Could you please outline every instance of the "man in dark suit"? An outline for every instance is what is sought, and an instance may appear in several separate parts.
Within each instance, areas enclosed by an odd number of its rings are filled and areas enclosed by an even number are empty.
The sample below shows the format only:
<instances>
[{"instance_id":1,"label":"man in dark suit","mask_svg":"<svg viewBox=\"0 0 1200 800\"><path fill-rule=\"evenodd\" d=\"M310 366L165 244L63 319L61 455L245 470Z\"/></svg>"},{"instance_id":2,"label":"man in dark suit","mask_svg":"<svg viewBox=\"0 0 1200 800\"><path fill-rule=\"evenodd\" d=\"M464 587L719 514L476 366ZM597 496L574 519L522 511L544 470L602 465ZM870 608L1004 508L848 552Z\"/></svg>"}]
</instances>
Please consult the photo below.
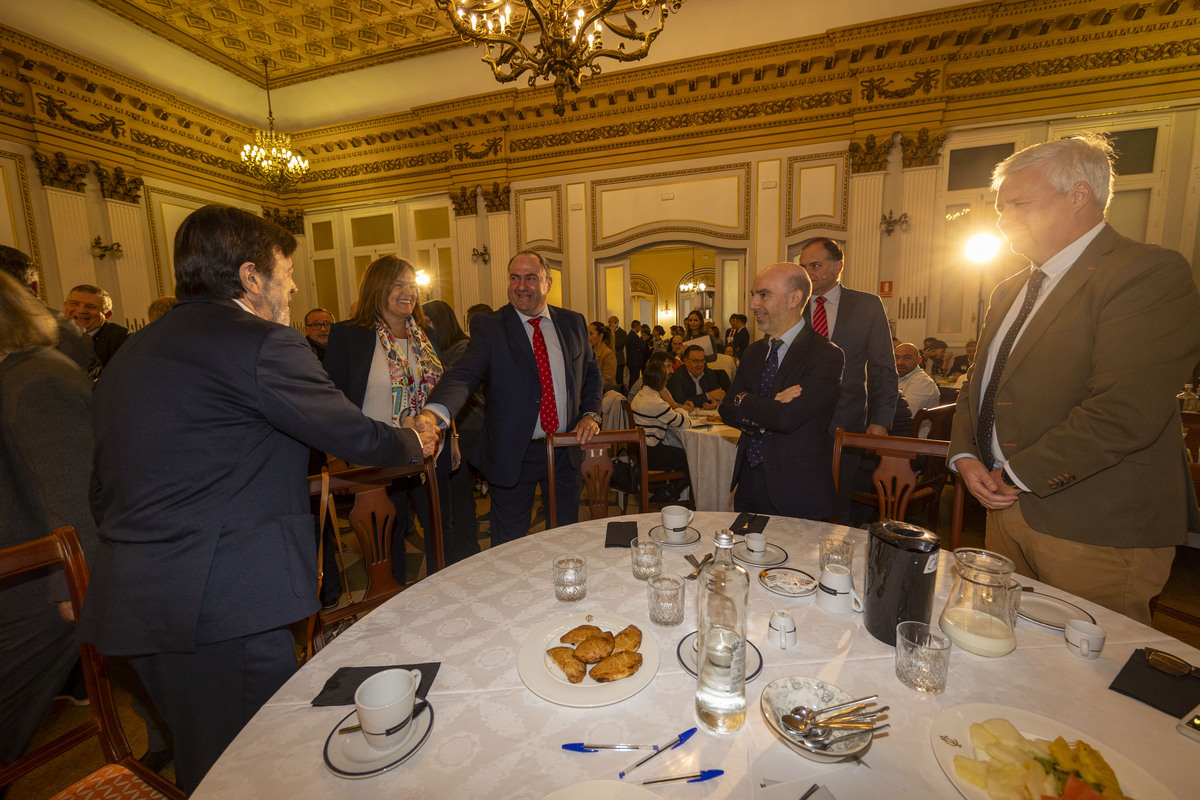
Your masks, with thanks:
<instances>
[{"instance_id":1,"label":"man in dark suit","mask_svg":"<svg viewBox=\"0 0 1200 800\"><path fill-rule=\"evenodd\" d=\"M719 409L722 420L742 430L731 487L736 487L735 510L824 520L834 513L836 496L830 467L832 456L828 430L837 400L844 359L841 350L809 329L804 319L804 309L813 289L804 268L785 262L761 271L754 281L750 306L759 329L770 337L751 344Z\"/></svg>"},{"instance_id":2,"label":"man in dark suit","mask_svg":"<svg viewBox=\"0 0 1200 800\"><path fill-rule=\"evenodd\" d=\"M522 537L529 530L536 488L541 485L543 498L548 502L548 478L545 437L549 433L574 431L579 442L587 443L600 429L601 379L583 315L547 304L552 278L539 253L523 250L509 262L508 304L493 313L472 318L470 343L459 361L434 388L419 418L442 428L455 416L482 382L487 409L483 433L468 460L487 478L491 500L490 534L493 546ZM560 525L577 521L579 449L573 447L571 458L556 459L557 519Z\"/></svg>"},{"instance_id":3,"label":"man in dark suit","mask_svg":"<svg viewBox=\"0 0 1200 800\"><path fill-rule=\"evenodd\" d=\"M239 209L209 205L190 214L177 231L174 249L177 307L128 341L97 382L94 400L95 456L93 502L100 542L78 631L104 654L128 657L174 735L176 775L190 793L239 730L296 669L294 642L288 625L318 610L316 544L306 482L309 445L354 463L384 466L417 464L435 448L436 436L369 420L332 385L300 334L287 326L295 237L274 223Z\"/></svg>"},{"instance_id":4,"label":"man in dark suit","mask_svg":"<svg viewBox=\"0 0 1200 800\"><path fill-rule=\"evenodd\" d=\"M698 408L715 409L724 398L730 384L729 376L722 370L713 370L707 367L704 349L694 344L685 348L683 358L683 369L677 369L671 374L666 387L677 404Z\"/></svg>"},{"instance_id":5,"label":"man in dark suit","mask_svg":"<svg viewBox=\"0 0 1200 800\"><path fill-rule=\"evenodd\" d=\"M620 328L618 317L614 315L609 317L608 324L613 335L612 348L616 354L617 362L616 382L627 386L631 385L633 381L627 381L626 372L627 354L626 350L627 338L627 332Z\"/></svg>"},{"instance_id":6,"label":"man in dark suit","mask_svg":"<svg viewBox=\"0 0 1200 800\"><path fill-rule=\"evenodd\" d=\"M626 338L625 347L625 361L628 374L628 387L632 388L640 376L645 360L646 354L645 338L642 333L639 320L634 320Z\"/></svg>"},{"instance_id":7,"label":"man in dark suit","mask_svg":"<svg viewBox=\"0 0 1200 800\"><path fill-rule=\"evenodd\" d=\"M112 357L130 335L128 329L120 325L107 321L112 315L112 299L108 292L98 286L87 284L82 284L72 288L64 302L64 313L92 339L94 350L102 368L108 364Z\"/></svg>"},{"instance_id":8,"label":"man in dark suit","mask_svg":"<svg viewBox=\"0 0 1200 800\"><path fill-rule=\"evenodd\" d=\"M746 326L747 318L745 314L735 313L729 317L730 328L726 332L726 345L733 348L733 356L740 360L750 342L749 331Z\"/></svg>"},{"instance_id":9,"label":"man in dark suit","mask_svg":"<svg viewBox=\"0 0 1200 800\"><path fill-rule=\"evenodd\" d=\"M86 373L97 374L100 366L91 340L84 335L76 324L65 317L63 313L55 309L48 309L55 320L59 333L57 349L66 355ZM38 273L31 259L23 252L11 247L0 245L0 270L8 272L32 293L34 297L40 298Z\"/></svg>"},{"instance_id":10,"label":"man in dark suit","mask_svg":"<svg viewBox=\"0 0 1200 800\"><path fill-rule=\"evenodd\" d=\"M1200 297L1187 262L1179 253L1126 239L1104 222L1113 180L1111 145L1100 135L1087 134L1028 147L998 165L993 175L999 229L1015 251L1033 264L999 285L992 295L979 340L977 356L960 396L951 434L950 460L971 493L988 509L986 547L1014 559L1017 573L1033 577L1149 624L1149 599L1160 592L1187 529L1198 529L1196 501L1181 446L1179 410L1173 395L1200 356Z\"/></svg>"},{"instance_id":11,"label":"man in dark suit","mask_svg":"<svg viewBox=\"0 0 1200 800\"><path fill-rule=\"evenodd\" d=\"M899 392L890 327L881 300L875 295L846 288L839 281L845 263L842 249L833 239L822 237L808 241L801 251L800 262L812 281L813 295L805 315L815 332L827 338L844 351L845 367L838 401L829 430L830 442L836 428L885 436L895 416L895 407ZM849 450L843 454L839 515L845 523L854 522L855 514L850 495L860 456L857 451Z\"/></svg>"}]
</instances>

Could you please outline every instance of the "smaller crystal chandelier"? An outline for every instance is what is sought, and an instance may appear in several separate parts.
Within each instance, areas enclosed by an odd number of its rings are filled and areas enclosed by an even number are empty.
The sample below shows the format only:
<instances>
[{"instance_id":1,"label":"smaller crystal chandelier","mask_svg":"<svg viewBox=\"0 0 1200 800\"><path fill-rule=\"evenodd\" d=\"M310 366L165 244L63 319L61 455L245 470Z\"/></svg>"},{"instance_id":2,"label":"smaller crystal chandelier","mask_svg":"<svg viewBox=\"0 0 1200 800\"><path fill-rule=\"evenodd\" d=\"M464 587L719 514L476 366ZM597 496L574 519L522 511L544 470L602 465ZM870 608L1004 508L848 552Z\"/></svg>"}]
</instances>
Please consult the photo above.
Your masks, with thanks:
<instances>
[{"instance_id":1,"label":"smaller crystal chandelier","mask_svg":"<svg viewBox=\"0 0 1200 800\"><path fill-rule=\"evenodd\" d=\"M538 78L553 79L556 98L555 113L561 117L565 111L567 89L578 93L585 68L593 77L602 71L596 59L609 58L619 62L632 62L645 58L653 42L662 31L669 12L680 10L684 0L522 0L434 0L463 40L483 45L484 53L481 60L490 65L497 82L508 83L529 72L529 86L534 86ZM643 19L640 29L638 20L623 12L619 20L614 10L620 5L638 11ZM616 49L606 47L603 38L606 32L619 39ZM535 30L540 31L539 39L527 45L523 39ZM626 50L626 43L632 44L634 49Z\"/></svg>"},{"instance_id":2,"label":"smaller crystal chandelier","mask_svg":"<svg viewBox=\"0 0 1200 800\"><path fill-rule=\"evenodd\" d=\"M271 105L267 62L264 58L264 85L267 93L269 127L267 131L256 130L254 145L247 143L242 149L241 158L251 174L273 189L279 190L295 182L309 171L309 161L291 150L291 136L286 133L277 133L274 128L274 119Z\"/></svg>"}]
</instances>

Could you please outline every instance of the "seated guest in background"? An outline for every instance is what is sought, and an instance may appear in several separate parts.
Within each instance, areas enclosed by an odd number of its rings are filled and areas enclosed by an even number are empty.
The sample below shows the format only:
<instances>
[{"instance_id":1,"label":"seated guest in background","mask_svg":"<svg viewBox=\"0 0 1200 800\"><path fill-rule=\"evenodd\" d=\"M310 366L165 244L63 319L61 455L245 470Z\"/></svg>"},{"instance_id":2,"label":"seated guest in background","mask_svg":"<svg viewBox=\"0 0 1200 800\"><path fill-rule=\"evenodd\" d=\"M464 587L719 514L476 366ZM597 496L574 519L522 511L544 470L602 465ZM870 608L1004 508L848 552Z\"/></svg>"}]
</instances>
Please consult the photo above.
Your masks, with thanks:
<instances>
[{"instance_id":1,"label":"seated guest in background","mask_svg":"<svg viewBox=\"0 0 1200 800\"><path fill-rule=\"evenodd\" d=\"M610 339L609 329L602 322L591 322L588 330L589 341L595 354L602 380L602 389L605 393L615 388L616 384L617 362L616 355L609 345Z\"/></svg>"},{"instance_id":2,"label":"seated guest in background","mask_svg":"<svg viewBox=\"0 0 1200 800\"><path fill-rule=\"evenodd\" d=\"M974 362L975 356L977 349L977 341L973 339L967 342L965 346L965 354L956 357L946 375L947 379L958 380L961 376L965 375L968 369Z\"/></svg>"},{"instance_id":3,"label":"seated guest in background","mask_svg":"<svg viewBox=\"0 0 1200 800\"><path fill-rule=\"evenodd\" d=\"M684 369L675 369L668 382L668 389L676 403L691 408L715 409L723 398L731 380L724 370L714 370L707 367L704 350L700 346L692 345L684 350L682 362Z\"/></svg>"},{"instance_id":4,"label":"seated guest in background","mask_svg":"<svg viewBox=\"0 0 1200 800\"><path fill-rule=\"evenodd\" d=\"M670 363L672 372L682 366L683 362L684 342L682 336L677 334L672 336L669 342L669 353L672 357Z\"/></svg>"},{"instance_id":5,"label":"seated guest in background","mask_svg":"<svg viewBox=\"0 0 1200 800\"><path fill-rule=\"evenodd\" d=\"M334 316L326 310L320 307L312 309L306 313L304 321L306 340L318 360L324 360L332 326L335 322Z\"/></svg>"},{"instance_id":6,"label":"seated guest in background","mask_svg":"<svg viewBox=\"0 0 1200 800\"><path fill-rule=\"evenodd\" d=\"M75 362L54 348L59 328L51 312L11 275L0 271L0 437L0 548L45 538L56 527L74 525L89 563L94 563L96 536L88 498L92 467L91 382ZM46 574L0 587L0 732L0 763L14 761L21 756L79 657L72 617L60 614L61 604L69 610L69 597L62 574Z\"/></svg>"},{"instance_id":7,"label":"seated guest in background","mask_svg":"<svg viewBox=\"0 0 1200 800\"><path fill-rule=\"evenodd\" d=\"M466 331L470 330L471 321L474 316L478 314L485 314L494 312L491 306L485 303L477 303L468 308L465 315L465 319Z\"/></svg>"},{"instance_id":8,"label":"seated guest in background","mask_svg":"<svg viewBox=\"0 0 1200 800\"><path fill-rule=\"evenodd\" d=\"M173 252L178 306L132 338L105 370L94 391L95 458L92 497L99 542L78 635L105 655L127 657L174 735L175 776L189 794L244 725L297 669L295 643L289 625L318 611L316 547L306 479L310 446L354 463L383 466L416 465L437 446L436 431L399 430L367 418L332 385L300 334L288 326L295 236L270 221L240 209L210 205L193 211L177 229Z\"/></svg>"},{"instance_id":9,"label":"seated guest in background","mask_svg":"<svg viewBox=\"0 0 1200 800\"><path fill-rule=\"evenodd\" d=\"M726 344L733 349L731 355L740 360L745 350L749 345L749 332L746 326L747 318L745 314L735 313L730 316L729 320L730 326L726 335Z\"/></svg>"},{"instance_id":10,"label":"seated guest in background","mask_svg":"<svg viewBox=\"0 0 1200 800\"><path fill-rule=\"evenodd\" d=\"M921 357L915 345L908 343L902 343L895 348L895 360L898 377L898 384L901 394L905 398L910 409L913 414L922 409L935 407L940 404L940 391L935 381L921 367Z\"/></svg>"},{"instance_id":11,"label":"seated guest in background","mask_svg":"<svg viewBox=\"0 0 1200 800\"><path fill-rule=\"evenodd\" d=\"M736 488L734 510L824 520L835 513L836 496L831 468L832 444L828 431L838 398L845 357L841 349L816 332L805 322L804 313L813 285L804 267L786 262L769 267L754 278L750 307L759 329L771 338L758 340L749 346L719 412L725 423L742 430L730 489Z\"/></svg>"},{"instance_id":12,"label":"seated guest in background","mask_svg":"<svg viewBox=\"0 0 1200 800\"><path fill-rule=\"evenodd\" d=\"M671 429L691 427L689 414L680 411L678 405L665 389L668 373L662 359L656 359L647 365L643 378L644 385L634 397L630 405L635 419L629 424L645 428L648 464L650 469L687 472L687 457L677 433ZM652 502L661 503L676 500L689 485L689 481L671 481L651 498Z\"/></svg>"},{"instance_id":13,"label":"seated guest in background","mask_svg":"<svg viewBox=\"0 0 1200 800\"><path fill-rule=\"evenodd\" d=\"M651 362L658 362L663 364L664 369L669 377L671 372L670 367L670 359L667 354L660 352L654 352L649 355L646 364L647 367ZM640 377L631 387L627 395L627 399L631 402L644 385L643 381Z\"/></svg>"},{"instance_id":14,"label":"seated guest in background","mask_svg":"<svg viewBox=\"0 0 1200 800\"><path fill-rule=\"evenodd\" d=\"M944 377L946 369L946 352L948 345L943 341L937 339L927 340L928 344L925 348L923 354L925 371L933 378Z\"/></svg>"},{"instance_id":15,"label":"seated guest in background","mask_svg":"<svg viewBox=\"0 0 1200 800\"><path fill-rule=\"evenodd\" d=\"M656 325L652 327L651 346L652 350L670 352L670 339L661 325Z\"/></svg>"},{"instance_id":16,"label":"seated guest in background","mask_svg":"<svg viewBox=\"0 0 1200 800\"><path fill-rule=\"evenodd\" d=\"M96 356L102 369L130 335L127 328L107 321L112 315L112 300L108 292L96 285L82 284L71 289L64 303L64 313L91 338Z\"/></svg>"},{"instance_id":17,"label":"seated guest in background","mask_svg":"<svg viewBox=\"0 0 1200 800\"><path fill-rule=\"evenodd\" d=\"M100 365L95 353L92 341L82 333L79 327L58 310L47 308L55 321L59 333L56 347L73 361L86 373L93 375L98 373ZM0 245L0 271L9 273L36 298L40 298L38 273L31 259L24 253L14 248Z\"/></svg>"},{"instance_id":18,"label":"seated guest in background","mask_svg":"<svg viewBox=\"0 0 1200 800\"><path fill-rule=\"evenodd\" d=\"M147 315L147 324L156 321L177 304L176 296L170 295L157 298L148 306Z\"/></svg>"}]
</instances>

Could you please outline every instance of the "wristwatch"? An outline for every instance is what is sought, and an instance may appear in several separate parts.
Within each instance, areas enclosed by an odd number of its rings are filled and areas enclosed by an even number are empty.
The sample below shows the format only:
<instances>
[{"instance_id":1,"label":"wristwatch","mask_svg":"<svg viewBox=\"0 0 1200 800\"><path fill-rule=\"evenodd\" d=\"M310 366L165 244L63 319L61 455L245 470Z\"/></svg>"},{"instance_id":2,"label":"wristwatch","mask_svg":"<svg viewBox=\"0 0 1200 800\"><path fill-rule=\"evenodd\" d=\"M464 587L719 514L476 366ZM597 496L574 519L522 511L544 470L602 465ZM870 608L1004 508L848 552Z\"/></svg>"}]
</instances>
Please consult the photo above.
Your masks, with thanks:
<instances>
[{"instance_id":1,"label":"wristwatch","mask_svg":"<svg viewBox=\"0 0 1200 800\"><path fill-rule=\"evenodd\" d=\"M595 412L585 412L582 416L586 417L590 417L597 425L599 427L601 426L603 417L601 413Z\"/></svg>"},{"instance_id":2,"label":"wristwatch","mask_svg":"<svg viewBox=\"0 0 1200 800\"><path fill-rule=\"evenodd\" d=\"M1009 474L1006 469L1002 467L1000 470L1002 482L1009 487L1020 490L1020 488Z\"/></svg>"},{"instance_id":3,"label":"wristwatch","mask_svg":"<svg viewBox=\"0 0 1200 800\"><path fill-rule=\"evenodd\" d=\"M734 399L734 406L739 407L743 400L749 393L744 391L737 395Z\"/></svg>"}]
</instances>

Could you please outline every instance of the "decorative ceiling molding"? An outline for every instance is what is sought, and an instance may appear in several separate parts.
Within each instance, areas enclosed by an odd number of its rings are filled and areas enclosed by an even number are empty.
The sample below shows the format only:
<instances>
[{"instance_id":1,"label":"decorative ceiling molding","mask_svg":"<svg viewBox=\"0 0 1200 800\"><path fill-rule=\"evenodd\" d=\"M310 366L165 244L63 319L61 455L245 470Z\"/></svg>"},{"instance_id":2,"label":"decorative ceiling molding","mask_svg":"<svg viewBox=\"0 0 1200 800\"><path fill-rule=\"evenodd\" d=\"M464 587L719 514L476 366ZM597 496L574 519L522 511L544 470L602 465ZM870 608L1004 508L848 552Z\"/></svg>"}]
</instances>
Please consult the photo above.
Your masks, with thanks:
<instances>
[{"instance_id":1,"label":"decorative ceiling molding","mask_svg":"<svg viewBox=\"0 0 1200 800\"><path fill-rule=\"evenodd\" d=\"M51 158L35 150L32 155L41 182L44 187L57 188L81 193L85 191L86 176L90 170L86 163L70 162L64 152L58 151Z\"/></svg>"},{"instance_id":2,"label":"decorative ceiling molding","mask_svg":"<svg viewBox=\"0 0 1200 800\"><path fill-rule=\"evenodd\" d=\"M939 162L942 149L949 133L944 130L932 136L928 128L921 128L916 137L902 136L900 140L903 157L903 165L905 169L920 167L936 166Z\"/></svg>"},{"instance_id":3,"label":"decorative ceiling molding","mask_svg":"<svg viewBox=\"0 0 1200 800\"><path fill-rule=\"evenodd\" d=\"M882 145L874 134L868 135L863 143L851 142L848 148L852 174L886 171L889 153L893 145L893 135L890 133L881 135Z\"/></svg>"},{"instance_id":4,"label":"decorative ceiling molding","mask_svg":"<svg viewBox=\"0 0 1200 800\"><path fill-rule=\"evenodd\" d=\"M478 208L478 199L479 190L477 186L469 189L465 186L461 186L457 191L451 190L448 194L456 217L471 216L476 216Z\"/></svg>"},{"instance_id":5,"label":"decorative ceiling molding","mask_svg":"<svg viewBox=\"0 0 1200 800\"><path fill-rule=\"evenodd\" d=\"M279 225L294 235L304 235L304 211L300 209L288 209L264 207L262 213L263 217Z\"/></svg>"},{"instance_id":6,"label":"decorative ceiling molding","mask_svg":"<svg viewBox=\"0 0 1200 800\"><path fill-rule=\"evenodd\" d=\"M103 198L132 203L139 203L141 190L145 181L140 177L129 177L123 168L118 166L111 170L106 169L98 162L93 162Z\"/></svg>"}]
</instances>

